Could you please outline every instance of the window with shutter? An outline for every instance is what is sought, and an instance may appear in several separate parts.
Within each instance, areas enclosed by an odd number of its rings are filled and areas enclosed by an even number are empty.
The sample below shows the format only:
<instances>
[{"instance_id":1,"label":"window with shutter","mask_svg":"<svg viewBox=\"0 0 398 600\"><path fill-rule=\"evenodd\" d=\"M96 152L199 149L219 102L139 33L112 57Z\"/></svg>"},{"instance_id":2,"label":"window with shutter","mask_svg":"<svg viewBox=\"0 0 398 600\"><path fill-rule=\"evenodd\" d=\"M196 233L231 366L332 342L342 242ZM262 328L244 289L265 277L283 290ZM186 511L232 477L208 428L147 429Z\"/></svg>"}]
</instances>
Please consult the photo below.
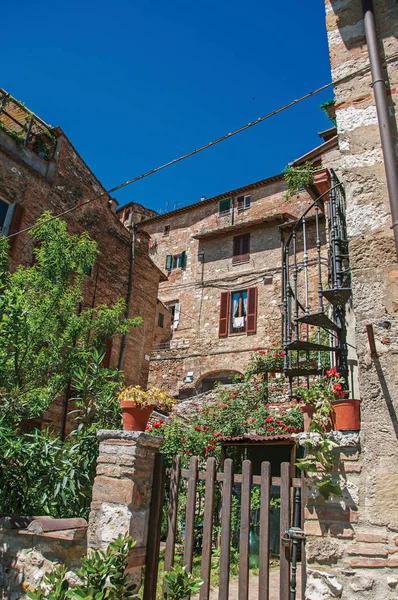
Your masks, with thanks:
<instances>
[{"instance_id":1,"label":"window with shutter","mask_svg":"<svg viewBox=\"0 0 398 600\"><path fill-rule=\"evenodd\" d=\"M232 264L239 264L244 262L248 262L250 259L250 234L246 234L242 235L233 237L233 251Z\"/></svg>"},{"instance_id":2,"label":"window with shutter","mask_svg":"<svg viewBox=\"0 0 398 600\"><path fill-rule=\"evenodd\" d=\"M220 300L220 306L219 329L219 337L227 337L228 333L229 308L229 302L230 292L222 292Z\"/></svg>"},{"instance_id":3,"label":"window with shutter","mask_svg":"<svg viewBox=\"0 0 398 600\"><path fill-rule=\"evenodd\" d=\"M249 209L251 205L251 197L250 195L247 195L243 196L239 196L237 199L237 203L238 213L243 211Z\"/></svg>"},{"instance_id":4,"label":"window with shutter","mask_svg":"<svg viewBox=\"0 0 398 600\"><path fill-rule=\"evenodd\" d=\"M219 202L219 215L222 216L230 214L231 208L231 198L227 198L220 201Z\"/></svg>"},{"instance_id":5,"label":"window with shutter","mask_svg":"<svg viewBox=\"0 0 398 600\"><path fill-rule=\"evenodd\" d=\"M246 329L247 333L256 333L257 317L257 287L252 287L247 290L248 295L247 306L247 325Z\"/></svg>"},{"instance_id":6,"label":"window with shutter","mask_svg":"<svg viewBox=\"0 0 398 600\"><path fill-rule=\"evenodd\" d=\"M186 252L184 251L179 255L178 266L180 269L184 268L186 264Z\"/></svg>"},{"instance_id":7,"label":"window with shutter","mask_svg":"<svg viewBox=\"0 0 398 600\"><path fill-rule=\"evenodd\" d=\"M172 270L173 256L174 255L167 255L166 257L165 270L170 271Z\"/></svg>"}]
</instances>

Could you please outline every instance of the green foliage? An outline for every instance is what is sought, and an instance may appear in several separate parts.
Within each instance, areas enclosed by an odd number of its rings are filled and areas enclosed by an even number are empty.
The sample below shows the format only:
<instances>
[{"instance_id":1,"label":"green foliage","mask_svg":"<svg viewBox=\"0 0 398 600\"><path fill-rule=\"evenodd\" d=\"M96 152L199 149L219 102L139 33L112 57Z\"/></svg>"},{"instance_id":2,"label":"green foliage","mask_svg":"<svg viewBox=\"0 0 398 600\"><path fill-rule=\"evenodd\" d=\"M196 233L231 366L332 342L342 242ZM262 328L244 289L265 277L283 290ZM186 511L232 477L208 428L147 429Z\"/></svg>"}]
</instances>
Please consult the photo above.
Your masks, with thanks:
<instances>
[{"instance_id":1,"label":"green foliage","mask_svg":"<svg viewBox=\"0 0 398 600\"><path fill-rule=\"evenodd\" d=\"M8 269L8 246L6 238L0 238L0 511L24 514L50 514L54 516L87 516L97 453L96 430L100 428L119 428L121 419L119 405L114 399L123 382L122 373L116 369L102 367L106 340L141 323L141 319L124 319L125 306L122 300L111 307L100 305L94 308L82 308L83 285L98 253L97 245L86 233L70 236L65 223L59 219L49 221L50 213L44 213L31 233L36 245L35 251L36 263L30 267L19 267L12 274ZM53 401L63 396L68 388L74 406L75 429L65 442L53 437L50 431L36 431L31 434L21 433L27 420L40 419Z\"/></svg>"},{"instance_id":2,"label":"green foliage","mask_svg":"<svg viewBox=\"0 0 398 600\"><path fill-rule=\"evenodd\" d=\"M313 172L315 168L310 161L306 161L304 165L294 167L287 165L284 171L284 178L288 185L288 190L286 193L286 197L289 198L295 195L304 187L311 185L313 182Z\"/></svg>"},{"instance_id":3,"label":"green foliage","mask_svg":"<svg viewBox=\"0 0 398 600\"><path fill-rule=\"evenodd\" d=\"M129 536L120 536L110 544L105 551L91 551L89 556L81 559L82 567L76 571L81 581L76 587L70 588L68 582L65 578L66 569L63 565L56 567L55 571L46 575L42 586L39 590L27 591L28 597L32 600L62 600L66 599L79 600L131 600L137 596L133 592L136 586L128 583L128 576L126 572L129 559L129 551L134 547L135 543Z\"/></svg>"},{"instance_id":4,"label":"green foliage","mask_svg":"<svg viewBox=\"0 0 398 600\"><path fill-rule=\"evenodd\" d=\"M336 119L334 107L335 107L335 101L336 100L332 99L330 100L320 104L321 109L327 117L331 120L334 125L336 125Z\"/></svg>"},{"instance_id":5,"label":"green foliage","mask_svg":"<svg viewBox=\"0 0 398 600\"><path fill-rule=\"evenodd\" d=\"M92 482L95 475L98 446L95 433L78 428L64 443L58 438L54 438L48 430L43 431L37 430L30 434L22 434L9 428L1 427L0 432L0 513L9 513L26 515L39 514L47 514L57 517L70 517L77 516L88 517L90 506Z\"/></svg>"},{"instance_id":6,"label":"green foliage","mask_svg":"<svg viewBox=\"0 0 398 600\"><path fill-rule=\"evenodd\" d=\"M136 325L140 322L124 320L125 303L121 300L112 307L102 305L95 308L81 308L82 290L83 283L98 253L96 244L84 233L79 236L69 236L65 222L58 219L48 222L49 214L45 213L40 219L32 235L38 245L35 250L37 262L31 267L20 267L13 273L3 272L0 291L0 422L15 425L23 418L35 418L41 415L64 390L78 369L91 362L93 350L103 351L106 338L118 333L125 333L131 325ZM2 255L0 261L4 269L6 247L4 242L1 246Z\"/></svg>"},{"instance_id":7,"label":"green foliage","mask_svg":"<svg viewBox=\"0 0 398 600\"><path fill-rule=\"evenodd\" d=\"M319 492L326 500L332 495L342 497L342 490L338 483L334 482L332 478L332 473L335 468L335 457L333 451L338 445L323 432L316 439L308 438L306 442L307 453L306 457L297 461L296 466L307 472L316 474L313 481Z\"/></svg>"},{"instance_id":8,"label":"green foliage","mask_svg":"<svg viewBox=\"0 0 398 600\"><path fill-rule=\"evenodd\" d=\"M193 576L191 573L187 572L185 566L178 565L171 568L170 571L164 573L164 580L167 585L167 598L171 600L183 600L186 598L196 594L199 590L203 582L200 578Z\"/></svg>"}]
</instances>

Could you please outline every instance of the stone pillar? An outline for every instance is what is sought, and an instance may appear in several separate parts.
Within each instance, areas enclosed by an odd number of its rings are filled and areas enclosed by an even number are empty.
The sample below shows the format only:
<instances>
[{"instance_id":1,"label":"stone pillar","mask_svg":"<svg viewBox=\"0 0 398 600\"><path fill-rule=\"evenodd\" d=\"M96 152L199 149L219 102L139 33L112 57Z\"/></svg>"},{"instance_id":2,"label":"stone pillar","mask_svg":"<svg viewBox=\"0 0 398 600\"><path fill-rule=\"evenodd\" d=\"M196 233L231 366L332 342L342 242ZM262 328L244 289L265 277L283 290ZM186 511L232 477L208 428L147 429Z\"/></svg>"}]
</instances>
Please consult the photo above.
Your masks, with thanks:
<instances>
[{"instance_id":1,"label":"stone pillar","mask_svg":"<svg viewBox=\"0 0 398 600\"><path fill-rule=\"evenodd\" d=\"M326 501L319 495L311 477L307 478L306 503L304 511L304 530L306 534L307 574L308 572L305 600L327 600L331 598L341 598L346 600L398 598L398 536L394 529L369 522L365 506L369 500L362 498L363 488L363 461L360 451L360 437L358 433L330 432L330 437L339 445L335 448L336 468L333 478L341 487L343 494L342 498L332 497ZM300 444L304 446L308 435L315 438L317 434L302 433L298 435Z\"/></svg>"},{"instance_id":2,"label":"stone pillar","mask_svg":"<svg viewBox=\"0 0 398 600\"><path fill-rule=\"evenodd\" d=\"M140 432L130 432L118 430L102 430L97 433L100 442L96 476L94 483L88 532L88 549L105 549L118 535L128 533L137 543L132 553L129 569L133 581L139 586L141 579L141 568L145 563L146 548L155 456L162 444L163 438Z\"/></svg>"}]
</instances>

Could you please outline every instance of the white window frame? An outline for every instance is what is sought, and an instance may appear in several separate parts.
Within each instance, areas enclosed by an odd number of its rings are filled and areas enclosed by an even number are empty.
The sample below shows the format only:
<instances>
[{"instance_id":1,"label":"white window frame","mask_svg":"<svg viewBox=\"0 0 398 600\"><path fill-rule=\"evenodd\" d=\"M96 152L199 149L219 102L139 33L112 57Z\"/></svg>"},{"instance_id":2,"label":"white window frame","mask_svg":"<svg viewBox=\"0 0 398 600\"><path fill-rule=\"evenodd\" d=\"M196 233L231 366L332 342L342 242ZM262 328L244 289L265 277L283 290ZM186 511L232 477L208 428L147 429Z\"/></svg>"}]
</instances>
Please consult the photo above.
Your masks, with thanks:
<instances>
[{"instance_id":1,"label":"white window frame","mask_svg":"<svg viewBox=\"0 0 398 600\"><path fill-rule=\"evenodd\" d=\"M0 236L8 236L13 217L15 208L15 203L10 203L9 201L2 197L0 197L0 200L9 206L7 210L3 225L0 229Z\"/></svg>"},{"instance_id":2,"label":"white window frame","mask_svg":"<svg viewBox=\"0 0 398 600\"><path fill-rule=\"evenodd\" d=\"M242 207L239 207L238 200L238 198L242 197L242 196L237 197L236 200L238 212L239 213L243 212L251 208L251 195L249 194L245 194L247 195L243 195L243 205ZM249 198L249 202L248 200Z\"/></svg>"},{"instance_id":3,"label":"white window frame","mask_svg":"<svg viewBox=\"0 0 398 600\"><path fill-rule=\"evenodd\" d=\"M232 199L230 198L226 198L224 199L219 201L219 211L218 209L219 216L225 216L231 214L232 204ZM225 200L229 200L229 208L225 210L221 211L220 209L221 203L227 201Z\"/></svg>"}]
</instances>

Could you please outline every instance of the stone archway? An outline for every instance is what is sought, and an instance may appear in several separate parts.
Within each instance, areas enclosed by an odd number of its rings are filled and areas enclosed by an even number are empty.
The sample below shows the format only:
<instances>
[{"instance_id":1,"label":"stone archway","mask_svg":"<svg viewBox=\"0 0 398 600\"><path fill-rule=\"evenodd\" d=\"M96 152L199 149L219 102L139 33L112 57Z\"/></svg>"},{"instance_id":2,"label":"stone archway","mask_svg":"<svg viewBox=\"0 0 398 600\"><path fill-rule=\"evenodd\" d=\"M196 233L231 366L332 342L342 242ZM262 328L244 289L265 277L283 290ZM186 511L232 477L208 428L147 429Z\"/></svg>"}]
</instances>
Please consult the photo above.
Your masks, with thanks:
<instances>
[{"instance_id":1,"label":"stone archway","mask_svg":"<svg viewBox=\"0 0 398 600\"><path fill-rule=\"evenodd\" d=\"M240 371L224 369L224 370L215 371L206 373L197 381L195 386L197 393L202 393L213 389L216 383L220 382L225 385L234 383L236 375L243 377L243 375Z\"/></svg>"}]
</instances>

